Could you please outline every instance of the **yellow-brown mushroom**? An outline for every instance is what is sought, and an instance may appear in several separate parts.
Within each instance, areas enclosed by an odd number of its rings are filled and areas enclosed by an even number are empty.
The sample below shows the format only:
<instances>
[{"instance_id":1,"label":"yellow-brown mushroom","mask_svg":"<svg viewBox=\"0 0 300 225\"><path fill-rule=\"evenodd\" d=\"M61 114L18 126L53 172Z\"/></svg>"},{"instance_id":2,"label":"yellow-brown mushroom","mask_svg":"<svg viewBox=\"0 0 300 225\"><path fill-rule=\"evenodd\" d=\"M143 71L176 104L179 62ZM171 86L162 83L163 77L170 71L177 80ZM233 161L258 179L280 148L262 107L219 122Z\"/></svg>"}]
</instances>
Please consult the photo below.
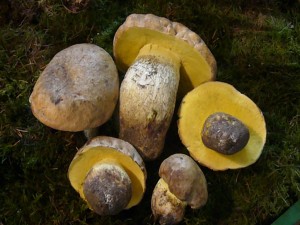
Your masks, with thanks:
<instances>
[{"instance_id":1,"label":"yellow-brown mushroom","mask_svg":"<svg viewBox=\"0 0 300 225\"><path fill-rule=\"evenodd\" d=\"M42 123L54 129L73 132L86 130L98 127L107 121L112 115L118 100L119 90L119 79L117 69L112 58L104 49L92 44L75 44L61 51L55 55L46 67L38 79L30 96L29 100L33 115Z\"/></svg>"},{"instance_id":2,"label":"yellow-brown mushroom","mask_svg":"<svg viewBox=\"0 0 300 225\"><path fill-rule=\"evenodd\" d=\"M182 154L173 154L162 162L159 171L160 179L155 187L152 195L151 204L152 212L156 221L157 219L161 225L170 225L179 223L183 219L186 206L188 205L193 209L198 209L206 204L208 198L207 185L205 177L202 171L195 161L189 156Z\"/></svg>"},{"instance_id":3,"label":"yellow-brown mushroom","mask_svg":"<svg viewBox=\"0 0 300 225\"><path fill-rule=\"evenodd\" d=\"M262 113L255 103L249 98L235 89L232 85L222 82L208 82L199 86L187 94L183 99L180 108L178 126L180 139L195 160L213 170L221 170L242 168L250 165L257 161L263 149L266 139L266 124Z\"/></svg>"},{"instance_id":4,"label":"yellow-brown mushroom","mask_svg":"<svg viewBox=\"0 0 300 225\"><path fill-rule=\"evenodd\" d=\"M213 56L201 38L185 26L179 23L170 21L168 19L150 14L145 15L141 14L131 14L119 28L116 33L114 39L114 54L117 66L122 72L126 72L125 78L122 82L120 90L120 133L119 137L133 144L140 152L143 158L148 160L152 160L158 157L163 149L165 136L170 124L174 109L178 89L181 96L188 91L202 83L211 80L215 78L216 70L216 62Z\"/></svg>"},{"instance_id":5,"label":"yellow-brown mushroom","mask_svg":"<svg viewBox=\"0 0 300 225\"><path fill-rule=\"evenodd\" d=\"M87 142L77 153L69 166L68 175L71 185L80 195L82 199L86 201L90 209L100 215L114 215L125 209L128 209L138 204L141 200L145 191L146 186L145 182L147 176L145 166L141 157L132 145L122 140L116 138L103 136L98 136Z\"/></svg>"}]
</instances>

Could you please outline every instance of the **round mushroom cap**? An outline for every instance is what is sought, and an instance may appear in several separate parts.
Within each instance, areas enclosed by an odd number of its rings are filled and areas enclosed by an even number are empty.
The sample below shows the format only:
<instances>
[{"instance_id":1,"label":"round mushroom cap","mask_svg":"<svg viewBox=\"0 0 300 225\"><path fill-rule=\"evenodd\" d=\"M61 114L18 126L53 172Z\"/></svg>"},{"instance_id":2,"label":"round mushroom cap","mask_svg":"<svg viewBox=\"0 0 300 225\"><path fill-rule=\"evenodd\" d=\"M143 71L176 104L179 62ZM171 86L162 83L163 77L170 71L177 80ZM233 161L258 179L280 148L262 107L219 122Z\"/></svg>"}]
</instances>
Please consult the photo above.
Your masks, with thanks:
<instances>
[{"instance_id":1,"label":"round mushroom cap","mask_svg":"<svg viewBox=\"0 0 300 225\"><path fill-rule=\"evenodd\" d=\"M124 73L135 60L142 48L147 45L150 46L149 49L156 48L157 52L160 49L166 49L177 55L181 62L180 74L179 95L183 95L190 90L204 82L215 79L217 68L216 60L204 41L195 33L185 26L180 23L171 21L163 17L159 17L152 14L132 14L127 17L125 22L120 26L114 36L113 49L117 67Z\"/></svg>"},{"instance_id":2,"label":"round mushroom cap","mask_svg":"<svg viewBox=\"0 0 300 225\"><path fill-rule=\"evenodd\" d=\"M65 49L56 54L46 67L38 79L29 100L33 114L38 120L48 126L58 130L69 131L79 131L100 126L104 123L111 117L117 103L119 91L119 80L117 70L112 57L103 49L98 46L91 44L76 44Z\"/></svg>"},{"instance_id":3,"label":"round mushroom cap","mask_svg":"<svg viewBox=\"0 0 300 225\"><path fill-rule=\"evenodd\" d=\"M128 175L131 181L132 194L129 202L126 207L126 210L138 204L141 200L144 194L146 187L146 181L147 175L144 163L140 155L132 145L120 139L106 136L99 136L90 140L77 152L70 165L68 171L68 177L73 188L80 194L81 198L87 201L85 194L84 196L83 184L87 175L92 168L100 163L107 164L117 165L123 168Z\"/></svg>"},{"instance_id":4,"label":"round mushroom cap","mask_svg":"<svg viewBox=\"0 0 300 225\"><path fill-rule=\"evenodd\" d=\"M190 157L184 154L178 154L174 154L165 159L162 163L159 170L159 175L168 185L169 190L179 199L186 202L191 208L196 209L206 204L208 198L207 185L206 179L202 171L195 161Z\"/></svg>"},{"instance_id":5,"label":"round mushroom cap","mask_svg":"<svg viewBox=\"0 0 300 225\"><path fill-rule=\"evenodd\" d=\"M263 114L254 102L250 98L236 90L232 85L222 82L215 81L202 84L190 92L184 97L180 106L178 126L179 137L190 153L193 158L201 164L213 170L219 170L236 169L246 167L256 162L261 155L266 139L266 126ZM228 114L238 119L246 126L249 131L249 139L245 147L239 151L231 155L226 155L213 150L205 145L202 140L201 131L208 117L217 112L220 112Z\"/></svg>"}]
</instances>

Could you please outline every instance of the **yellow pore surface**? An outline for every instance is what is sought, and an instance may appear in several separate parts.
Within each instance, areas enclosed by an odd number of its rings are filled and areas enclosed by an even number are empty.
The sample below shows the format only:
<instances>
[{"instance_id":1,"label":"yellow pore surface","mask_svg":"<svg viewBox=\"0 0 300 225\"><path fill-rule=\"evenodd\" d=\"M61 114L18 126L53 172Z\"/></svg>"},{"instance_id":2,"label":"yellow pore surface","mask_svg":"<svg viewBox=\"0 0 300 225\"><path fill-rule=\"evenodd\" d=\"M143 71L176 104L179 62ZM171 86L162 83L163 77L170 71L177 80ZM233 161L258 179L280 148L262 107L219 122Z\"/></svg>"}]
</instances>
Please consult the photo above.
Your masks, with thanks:
<instances>
[{"instance_id":1,"label":"yellow pore surface","mask_svg":"<svg viewBox=\"0 0 300 225\"><path fill-rule=\"evenodd\" d=\"M179 120L178 124L179 130L179 135L183 143L189 151L192 157L200 163L213 170L221 170L242 168L254 163L259 158L266 140L266 127L264 117L260 110L252 100L239 92L231 85L221 82L207 82L194 89L185 96L181 104L179 112ZM208 148L203 143L201 137L201 133L204 123L208 116L216 112L223 112L231 115L242 121L247 127L250 133L250 138L246 146L240 151L232 155L224 155Z\"/></svg>"},{"instance_id":2,"label":"yellow pore surface","mask_svg":"<svg viewBox=\"0 0 300 225\"><path fill-rule=\"evenodd\" d=\"M117 65L121 71L125 72L135 60L140 53L140 49L149 44L157 47L155 52L159 54L160 48L163 55L167 55L163 52L167 49L178 57L181 63L180 71L181 77L180 76L179 92L185 93L204 82L214 79L214 73L207 62L199 52L186 42L174 36L169 35L156 31L144 28L134 27L127 30L123 33L121 38L119 38L114 47L114 52ZM144 49L142 55L146 55ZM173 59L173 56L169 57Z\"/></svg>"},{"instance_id":3,"label":"yellow pore surface","mask_svg":"<svg viewBox=\"0 0 300 225\"><path fill-rule=\"evenodd\" d=\"M83 191L83 185L85 178L89 171L93 166L98 163L112 163L120 166L126 171L130 178L132 183L132 197L126 208L128 209L138 204L141 200L143 196L145 189L145 177L143 172L137 163L133 159L126 155L112 148L106 147L89 147L80 153L74 158L69 167L68 176L72 186L80 195L82 199L86 200Z\"/></svg>"}]
</instances>

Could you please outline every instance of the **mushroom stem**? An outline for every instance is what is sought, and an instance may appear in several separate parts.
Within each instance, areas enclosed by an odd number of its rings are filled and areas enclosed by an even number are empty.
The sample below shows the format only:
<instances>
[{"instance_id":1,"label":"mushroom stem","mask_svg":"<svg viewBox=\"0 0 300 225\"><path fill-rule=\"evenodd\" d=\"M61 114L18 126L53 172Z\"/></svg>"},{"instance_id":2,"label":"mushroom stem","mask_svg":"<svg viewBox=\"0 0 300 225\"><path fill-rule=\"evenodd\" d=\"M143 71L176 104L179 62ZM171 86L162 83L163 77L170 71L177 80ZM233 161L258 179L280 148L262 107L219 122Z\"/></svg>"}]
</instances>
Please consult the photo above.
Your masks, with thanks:
<instances>
[{"instance_id":1,"label":"mushroom stem","mask_svg":"<svg viewBox=\"0 0 300 225\"><path fill-rule=\"evenodd\" d=\"M159 224L164 225L168 224L169 225L173 225L178 223L182 221L184 217L185 211L187 204L186 202L179 199L173 194L171 192L169 189L168 184L161 178L160 178L154 189L153 194L151 200L151 206L154 217L154 220L159 222Z\"/></svg>"},{"instance_id":2,"label":"mushroom stem","mask_svg":"<svg viewBox=\"0 0 300 225\"><path fill-rule=\"evenodd\" d=\"M135 61L129 68L121 85L120 94L120 138L127 141L136 147L140 152L143 158L147 160L153 160L159 156L164 146L164 139L172 118L175 106L180 74L180 60L172 51L157 45L149 44L141 49Z\"/></svg>"},{"instance_id":3,"label":"mushroom stem","mask_svg":"<svg viewBox=\"0 0 300 225\"><path fill-rule=\"evenodd\" d=\"M101 215L115 215L127 207L132 195L132 189L131 182L130 178L126 172L121 166L117 164L104 162L101 162L94 165L90 170L87 175L83 184L83 192L86 200L90 208L98 214Z\"/></svg>"},{"instance_id":4,"label":"mushroom stem","mask_svg":"<svg viewBox=\"0 0 300 225\"><path fill-rule=\"evenodd\" d=\"M94 127L96 128L92 128L84 130L84 134L87 139L89 140L97 136L98 136L99 132L99 127Z\"/></svg>"}]
</instances>

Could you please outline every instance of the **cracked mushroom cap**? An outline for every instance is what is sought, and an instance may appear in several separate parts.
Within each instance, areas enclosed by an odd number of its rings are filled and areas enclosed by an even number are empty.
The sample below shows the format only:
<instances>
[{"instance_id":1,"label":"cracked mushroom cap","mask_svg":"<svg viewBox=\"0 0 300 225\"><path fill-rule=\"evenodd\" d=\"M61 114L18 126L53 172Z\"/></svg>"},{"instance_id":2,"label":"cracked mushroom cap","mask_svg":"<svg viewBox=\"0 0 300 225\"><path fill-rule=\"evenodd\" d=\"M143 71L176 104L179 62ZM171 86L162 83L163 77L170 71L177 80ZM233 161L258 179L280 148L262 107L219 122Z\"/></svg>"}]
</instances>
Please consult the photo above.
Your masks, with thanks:
<instances>
[{"instance_id":1,"label":"cracked mushroom cap","mask_svg":"<svg viewBox=\"0 0 300 225\"><path fill-rule=\"evenodd\" d=\"M120 206L115 204L122 204L127 201L121 201L121 199L115 198L118 193L127 198L129 197L128 202L124 207L124 209L128 209L138 204L142 198L146 188L146 181L147 175L144 163L141 157L132 145L120 139L106 136L98 136L87 142L77 153L71 163L68 170L68 177L73 188L80 194L81 198L85 200L91 209L101 215L113 215L117 213L121 210ZM110 183L113 177L120 180L123 180L113 184L120 187L120 183L125 187L129 184L131 193L129 195L126 187L122 189L126 191L113 190L111 185L108 184ZM94 196L95 192L100 192L99 201L109 203L108 200L113 201L113 205L101 205L94 200L97 196ZM107 189L100 190L99 185L93 185L94 181L97 181L103 187ZM106 173L107 177L102 177L102 181L97 177L101 176ZM117 169L108 171L109 167ZM97 170L101 172L93 175Z\"/></svg>"},{"instance_id":2,"label":"cracked mushroom cap","mask_svg":"<svg viewBox=\"0 0 300 225\"><path fill-rule=\"evenodd\" d=\"M179 59L181 64L180 71L181 77L179 87L179 93L183 94L204 82L215 79L217 68L215 58L202 39L195 33L185 26L177 22L173 22L165 18L156 16L151 14L132 14L127 17L125 22L120 26L115 35L114 40L114 54L117 66L122 72L125 72L135 60L143 46L151 46L147 49L156 49L158 52L160 48L169 50L172 54L176 54Z\"/></svg>"},{"instance_id":3,"label":"cracked mushroom cap","mask_svg":"<svg viewBox=\"0 0 300 225\"><path fill-rule=\"evenodd\" d=\"M112 58L104 49L92 44L76 44L65 49L56 54L46 67L38 79L29 100L33 114L38 120L48 126L58 130L69 131L79 131L100 126L110 118L115 108L118 99L119 89L119 80L116 67Z\"/></svg>"}]
</instances>

